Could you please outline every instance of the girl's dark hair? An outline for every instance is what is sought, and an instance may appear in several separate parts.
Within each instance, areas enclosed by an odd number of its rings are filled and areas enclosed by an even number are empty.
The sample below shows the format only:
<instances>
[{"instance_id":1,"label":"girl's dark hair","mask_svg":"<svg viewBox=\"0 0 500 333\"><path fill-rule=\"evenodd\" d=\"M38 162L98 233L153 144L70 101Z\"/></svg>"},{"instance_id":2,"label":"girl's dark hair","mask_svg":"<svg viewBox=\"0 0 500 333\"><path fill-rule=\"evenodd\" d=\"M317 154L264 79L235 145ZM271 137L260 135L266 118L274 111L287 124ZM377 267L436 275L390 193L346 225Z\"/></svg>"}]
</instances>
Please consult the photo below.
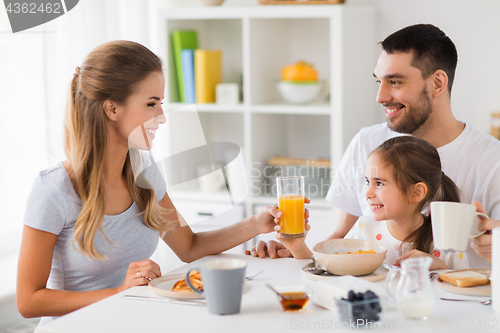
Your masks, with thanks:
<instances>
[{"instance_id":1,"label":"girl's dark hair","mask_svg":"<svg viewBox=\"0 0 500 333\"><path fill-rule=\"evenodd\" d=\"M422 182L426 185L428 190L424 199L419 202L418 211L422 211L431 201L445 201L460 202L459 190L455 184L441 169L441 163L439 155L435 147L424 140L409 136L400 136L388 140L373 150L371 154L376 153L384 164L392 167L393 171L393 176L396 184L400 189L404 193L410 194L412 185ZM433 241L430 212L429 215L424 215L424 223L404 240L403 243L412 240L412 248L431 254Z\"/></svg>"},{"instance_id":2,"label":"girl's dark hair","mask_svg":"<svg viewBox=\"0 0 500 333\"><path fill-rule=\"evenodd\" d=\"M380 42L384 51L389 54L398 53L413 53L412 62L412 66L421 70L424 79L428 78L434 72L439 69L443 70L448 76L448 88L450 95L452 89L458 58L456 47L449 37L441 30L435 26L430 24L418 24L407 27L395 32L387 37L384 41Z\"/></svg>"}]
</instances>

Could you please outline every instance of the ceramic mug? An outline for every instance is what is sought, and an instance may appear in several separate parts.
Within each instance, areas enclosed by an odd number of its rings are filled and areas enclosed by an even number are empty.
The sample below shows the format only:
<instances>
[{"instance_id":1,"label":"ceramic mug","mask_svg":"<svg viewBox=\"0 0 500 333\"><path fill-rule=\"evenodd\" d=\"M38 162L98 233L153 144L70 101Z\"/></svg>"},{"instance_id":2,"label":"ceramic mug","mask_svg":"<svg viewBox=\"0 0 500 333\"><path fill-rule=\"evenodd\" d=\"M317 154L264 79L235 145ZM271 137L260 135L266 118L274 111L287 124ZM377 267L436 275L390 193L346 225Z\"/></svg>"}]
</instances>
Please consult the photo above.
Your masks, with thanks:
<instances>
[{"instance_id":1,"label":"ceramic mug","mask_svg":"<svg viewBox=\"0 0 500 333\"><path fill-rule=\"evenodd\" d=\"M484 218L490 218L485 214L477 212L475 205L455 202L441 202L437 201L430 204L430 208L432 223L432 228L434 243L434 248L442 250L449 250L465 252L467 248L470 239L478 236L484 233L485 231L480 232L471 236L471 230L476 216L480 216Z\"/></svg>"},{"instance_id":2,"label":"ceramic mug","mask_svg":"<svg viewBox=\"0 0 500 333\"><path fill-rule=\"evenodd\" d=\"M217 259L203 262L199 268L194 268L188 271L186 275L186 281L189 287L195 292L204 296L206 300L209 312L213 314L223 315L239 313L240 309L244 283L245 280L246 262L238 259ZM201 275L203 286L203 291L199 290L192 285L189 278L189 273L194 270L198 270Z\"/></svg>"}]
</instances>

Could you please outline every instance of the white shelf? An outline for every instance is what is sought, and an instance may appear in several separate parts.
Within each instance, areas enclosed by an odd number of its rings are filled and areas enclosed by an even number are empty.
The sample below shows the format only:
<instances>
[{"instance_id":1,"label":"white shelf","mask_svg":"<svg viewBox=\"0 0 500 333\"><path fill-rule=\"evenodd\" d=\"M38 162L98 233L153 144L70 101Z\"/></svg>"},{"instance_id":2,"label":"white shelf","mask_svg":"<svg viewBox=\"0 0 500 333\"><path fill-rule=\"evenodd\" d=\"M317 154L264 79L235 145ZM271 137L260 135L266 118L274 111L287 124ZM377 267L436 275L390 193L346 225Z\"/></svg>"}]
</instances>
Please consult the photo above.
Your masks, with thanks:
<instances>
[{"instance_id":1,"label":"white shelf","mask_svg":"<svg viewBox=\"0 0 500 333\"><path fill-rule=\"evenodd\" d=\"M171 43L171 31L179 29L193 29L198 31L199 48L220 49L223 55L223 83L240 82L243 77L243 100L239 105L195 104L207 142L224 141L236 143L241 147L250 192L243 201L246 216L251 215L256 205L275 205L275 198L259 195L265 193L249 185L263 183L262 172L267 164L268 159L276 155L281 155L299 158L326 158L331 160L332 167L337 166L347 145L360 128L375 123L377 106L374 97L377 88L372 76L376 62L375 9L371 4L359 5L340 5L237 6L173 8L159 12L160 20L160 47L162 59L167 60L167 85L165 109L171 111L188 105L178 102ZM291 105L283 102L276 85L283 67L301 60L313 64L328 88L329 102L323 98L312 104L302 105ZM227 203L227 195L209 194L198 191L175 194L183 200L196 202ZM322 198L312 198L311 208L334 209ZM178 139L179 130L189 134L189 129L175 129L177 134L172 134L165 142L167 148Z\"/></svg>"},{"instance_id":2,"label":"white shelf","mask_svg":"<svg viewBox=\"0 0 500 333\"><path fill-rule=\"evenodd\" d=\"M206 7L200 7L170 8L160 12L161 18L172 20L202 20L209 19L213 20L226 19L259 18L273 19L290 18L328 18L337 13L342 13L346 8L353 9L359 12L372 13L373 8L365 5L354 5L348 4L346 5L311 5L307 6L301 5L271 6L236 6Z\"/></svg>"},{"instance_id":3,"label":"white shelf","mask_svg":"<svg viewBox=\"0 0 500 333\"><path fill-rule=\"evenodd\" d=\"M202 112L225 112L240 113L244 112L245 108L243 104L231 105L222 104L208 103L202 104L195 104L196 110ZM167 110L174 110L182 108L194 104L181 103L167 103Z\"/></svg>"},{"instance_id":4,"label":"white shelf","mask_svg":"<svg viewBox=\"0 0 500 333\"><path fill-rule=\"evenodd\" d=\"M207 193L200 190L194 190L190 191L177 191L172 195L172 200L195 201L203 202L224 203L224 204L228 202L228 196L227 192L213 192Z\"/></svg>"},{"instance_id":5,"label":"white shelf","mask_svg":"<svg viewBox=\"0 0 500 333\"><path fill-rule=\"evenodd\" d=\"M298 115L302 114L317 115L331 115L331 107L329 103L324 102L322 103L317 103L302 105L286 104L280 103L244 106L244 104L229 105L212 103L196 104L194 103L196 110L202 112L225 113L243 113L247 109L250 113L273 114L294 114ZM168 103L165 108L170 111L180 109L189 106L193 104L181 103Z\"/></svg>"},{"instance_id":6,"label":"white shelf","mask_svg":"<svg viewBox=\"0 0 500 333\"><path fill-rule=\"evenodd\" d=\"M311 104L305 105L301 105L281 104L276 103L276 104L253 105L249 107L249 108L252 113L283 114L298 115L302 114L307 115L331 115L332 109L330 105L326 103Z\"/></svg>"}]
</instances>

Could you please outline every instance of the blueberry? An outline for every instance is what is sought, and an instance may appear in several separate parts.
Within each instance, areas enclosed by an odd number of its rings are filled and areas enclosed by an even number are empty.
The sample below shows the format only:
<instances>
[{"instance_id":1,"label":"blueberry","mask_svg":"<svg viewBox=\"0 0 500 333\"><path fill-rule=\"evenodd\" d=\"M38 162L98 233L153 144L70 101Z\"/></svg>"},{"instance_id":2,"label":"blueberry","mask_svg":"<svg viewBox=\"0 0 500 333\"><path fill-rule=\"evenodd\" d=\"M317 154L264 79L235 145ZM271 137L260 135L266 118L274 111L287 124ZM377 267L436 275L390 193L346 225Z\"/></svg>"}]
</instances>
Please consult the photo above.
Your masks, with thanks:
<instances>
[{"instance_id":1,"label":"blueberry","mask_svg":"<svg viewBox=\"0 0 500 333\"><path fill-rule=\"evenodd\" d=\"M369 290L367 291L366 291L365 295L365 299L373 299L378 297L373 291Z\"/></svg>"},{"instance_id":2,"label":"blueberry","mask_svg":"<svg viewBox=\"0 0 500 333\"><path fill-rule=\"evenodd\" d=\"M350 290L348 293L348 300L351 302L355 300L355 294L353 290Z\"/></svg>"}]
</instances>

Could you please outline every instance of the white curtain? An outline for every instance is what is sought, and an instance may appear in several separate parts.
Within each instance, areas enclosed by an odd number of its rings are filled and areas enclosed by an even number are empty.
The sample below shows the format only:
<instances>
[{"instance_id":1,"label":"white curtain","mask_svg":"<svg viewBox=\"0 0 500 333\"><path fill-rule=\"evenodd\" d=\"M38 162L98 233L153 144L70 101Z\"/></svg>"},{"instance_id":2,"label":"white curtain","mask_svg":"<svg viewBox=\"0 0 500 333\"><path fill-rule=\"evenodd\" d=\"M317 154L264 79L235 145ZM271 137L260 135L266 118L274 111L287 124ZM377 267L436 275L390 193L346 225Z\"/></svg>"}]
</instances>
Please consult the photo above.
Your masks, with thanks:
<instances>
[{"instance_id":1,"label":"white curtain","mask_svg":"<svg viewBox=\"0 0 500 333\"><path fill-rule=\"evenodd\" d=\"M130 0L85 0L79 2L76 7L64 15L44 25L44 58L46 102L46 114L48 126L49 160L50 165L65 158L63 147L63 120L68 88L76 67L80 65L85 57L93 48L107 41L122 39L131 40L149 46L150 40L148 30L152 29L148 21L150 1Z\"/></svg>"}]
</instances>

